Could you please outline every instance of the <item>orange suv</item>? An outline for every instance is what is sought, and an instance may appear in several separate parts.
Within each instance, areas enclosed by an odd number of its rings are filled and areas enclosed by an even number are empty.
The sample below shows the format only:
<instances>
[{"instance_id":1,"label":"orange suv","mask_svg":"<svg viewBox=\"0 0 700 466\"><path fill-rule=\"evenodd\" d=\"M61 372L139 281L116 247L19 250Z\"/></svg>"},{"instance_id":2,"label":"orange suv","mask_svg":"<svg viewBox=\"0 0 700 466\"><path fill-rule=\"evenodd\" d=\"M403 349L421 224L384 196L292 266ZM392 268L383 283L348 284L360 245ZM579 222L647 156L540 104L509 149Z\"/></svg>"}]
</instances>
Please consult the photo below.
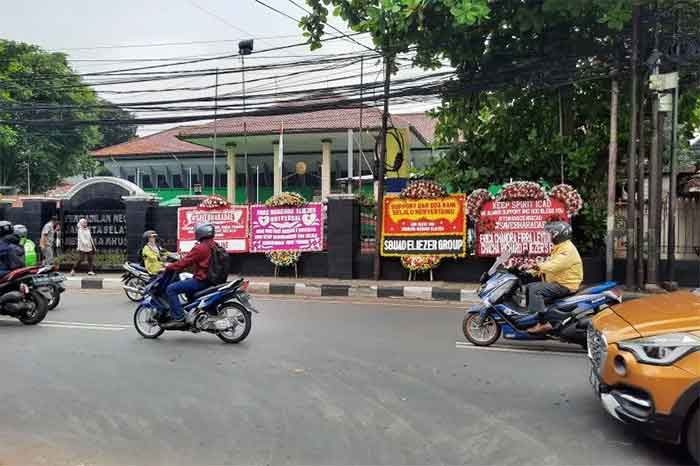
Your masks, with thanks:
<instances>
[{"instance_id":1,"label":"orange suv","mask_svg":"<svg viewBox=\"0 0 700 466\"><path fill-rule=\"evenodd\" d=\"M591 364L590 381L607 412L618 420L637 427L659 440L675 444L684 444L695 460L700 462L700 290L691 293L683 291L630 301L599 313L588 328L588 353Z\"/></svg>"}]
</instances>

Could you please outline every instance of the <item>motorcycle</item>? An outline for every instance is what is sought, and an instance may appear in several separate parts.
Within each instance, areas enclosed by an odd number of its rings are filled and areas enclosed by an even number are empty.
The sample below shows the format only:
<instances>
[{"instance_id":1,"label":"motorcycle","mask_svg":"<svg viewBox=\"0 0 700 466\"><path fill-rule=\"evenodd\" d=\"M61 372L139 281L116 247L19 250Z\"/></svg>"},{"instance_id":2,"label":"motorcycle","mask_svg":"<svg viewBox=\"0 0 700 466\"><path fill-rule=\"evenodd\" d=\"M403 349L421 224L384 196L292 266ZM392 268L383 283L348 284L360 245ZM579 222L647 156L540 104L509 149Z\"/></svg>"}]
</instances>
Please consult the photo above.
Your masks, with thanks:
<instances>
[{"instance_id":1,"label":"motorcycle","mask_svg":"<svg viewBox=\"0 0 700 466\"><path fill-rule=\"evenodd\" d=\"M36 272L36 277L35 282L40 290L47 299L48 310L53 310L59 305L61 296L66 290L64 283L66 279L64 275L58 272L56 267L43 267Z\"/></svg>"},{"instance_id":2,"label":"motorcycle","mask_svg":"<svg viewBox=\"0 0 700 466\"><path fill-rule=\"evenodd\" d=\"M252 313L260 312L251 305L248 290L249 282L241 278L234 281L210 287L192 295L184 305L186 327L176 331L189 331L193 333L205 332L215 334L226 343L239 343L247 337L252 327ZM156 339L166 330L160 325L170 320L170 308L164 293L166 287L176 275L166 271L147 284L143 292L144 297L140 302L134 314L134 324L137 331L143 338Z\"/></svg>"},{"instance_id":3,"label":"motorcycle","mask_svg":"<svg viewBox=\"0 0 700 466\"><path fill-rule=\"evenodd\" d=\"M0 280L0 314L17 318L26 325L36 325L44 319L48 311L48 298L42 293L40 288L48 285L47 277L43 277L38 273L47 267L24 267L7 272Z\"/></svg>"},{"instance_id":4,"label":"motorcycle","mask_svg":"<svg viewBox=\"0 0 700 466\"><path fill-rule=\"evenodd\" d=\"M479 346L490 346L502 336L510 340L558 340L562 342L576 344L586 347L586 334L589 322L595 314L611 306L622 302L622 296L616 282L609 281L580 291L568 297L554 301L547 308L548 313L556 315L560 323L546 334L530 334L526 330L538 323L537 315L528 311L525 301L526 295L523 284L527 279L518 268L507 267L511 255L504 252L481 278L481 285L477 293L483 303L469 307L463 320L463 334L473 344Z\"/></svg>"},{"instance_id":5,"label":"motorcycle","mask_svg":"<svg viewBox=\"0 0 700 466\"><path fill-rule=\"evenodd\" d=\"M148 273L144 266L140 264L127 262L122 266L125 271L122 275L121 279L123 288L127 297L134 302L140 302L143 298L143 292L147 284L151 282L156 276ZM168 254L165 261L172 262L179 260L179 255L175 254ZM181 275L181 279L190 278Z\"/></svg>"}]
</instances>

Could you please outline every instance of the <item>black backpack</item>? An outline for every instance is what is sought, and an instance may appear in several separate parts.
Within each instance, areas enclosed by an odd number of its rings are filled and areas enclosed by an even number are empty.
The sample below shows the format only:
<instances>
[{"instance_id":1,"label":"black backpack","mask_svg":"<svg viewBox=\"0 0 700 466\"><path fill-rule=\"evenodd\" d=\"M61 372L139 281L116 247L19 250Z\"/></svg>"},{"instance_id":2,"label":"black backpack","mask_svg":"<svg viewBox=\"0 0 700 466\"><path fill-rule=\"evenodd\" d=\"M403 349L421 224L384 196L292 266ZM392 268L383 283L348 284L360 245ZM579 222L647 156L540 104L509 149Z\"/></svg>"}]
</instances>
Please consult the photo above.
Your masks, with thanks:
<instances>
[{"instance_id":1,"label":"black backpack","mask_svg":"<svg viewBox=\"0 0 700 466\"><path fill-rule=\"evenodd\" d=\"M222 284L227 281L229 272L228 261L228 254L225 249L216 243L211 246L211 256L209 262L207 273L207 281L213 286Z\"/></svg>"}]
</instances>

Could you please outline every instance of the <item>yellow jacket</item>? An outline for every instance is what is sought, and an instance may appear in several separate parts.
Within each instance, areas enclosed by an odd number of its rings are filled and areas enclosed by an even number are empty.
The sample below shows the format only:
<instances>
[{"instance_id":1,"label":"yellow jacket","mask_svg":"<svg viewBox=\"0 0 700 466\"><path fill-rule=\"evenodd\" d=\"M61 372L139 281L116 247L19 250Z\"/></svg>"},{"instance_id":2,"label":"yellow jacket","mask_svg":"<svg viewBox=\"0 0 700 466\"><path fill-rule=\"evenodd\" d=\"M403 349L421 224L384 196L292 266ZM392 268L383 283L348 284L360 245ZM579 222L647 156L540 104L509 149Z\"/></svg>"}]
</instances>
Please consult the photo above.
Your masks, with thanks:
<instances>
[{"instance_id":1,"label":"yellow jacket","mask_svg":"<svg viewBox=\"0 0 700 466\"><path fill-rule=\"evenodd\" d=\"M154 275L158 274L159 272L163 270L164 266L161 260L161 256L146 244L143 248L141 253L144 261L144 265L149 274Z\"/></svg>"},{"instance_id":2,"label":"yellow jacket","mask_svg":"<svg viewBox=\"0 0 700 466\"><path fill-rule=\"evenodd\" d=\"M583 270L582 261L578 251L572 241L568 241L555 245L550 256L546 261L539 265L539 269L542 273L546 282L559 284L569 289L574 293L578 290L583 280Z\"/></svg>"}]
</instances>

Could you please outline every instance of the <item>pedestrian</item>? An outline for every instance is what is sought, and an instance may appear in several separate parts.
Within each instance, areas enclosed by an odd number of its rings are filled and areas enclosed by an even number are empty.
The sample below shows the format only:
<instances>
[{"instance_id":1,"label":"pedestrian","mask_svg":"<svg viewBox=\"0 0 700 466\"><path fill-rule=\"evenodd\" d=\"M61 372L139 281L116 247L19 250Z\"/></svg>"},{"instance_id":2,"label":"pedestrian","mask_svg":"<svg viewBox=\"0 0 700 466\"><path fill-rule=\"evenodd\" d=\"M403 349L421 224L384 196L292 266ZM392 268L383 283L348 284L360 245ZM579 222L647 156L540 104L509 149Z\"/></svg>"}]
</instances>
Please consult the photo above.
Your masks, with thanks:
<instances>
[{"instance_id":1,"label":"pedestrian","mask_svg":"<svg viewBox=\"0 0 700 466\"><path fill-rule=\"evenodd\" d=\"M77 225L77 250L79 257L71 271L71 275L74 275L76 271L83 261L87 261L89 269L88 275L95 275L94 268L94 257L96 250L94 242L86 219L81 217Z\"/></svg>"},{"instance_id":2,"label":"pedestrian","mask_svg":"<svg viewBox=\"0 0 700 466\"><path fill-rule=\"evenodd\" d=\"M43 265L52 265L54 258L54 249L56 237L56 232L55 227L58 223L58 216L52 216L46 224L42 227L39 245L43 256Z\"/></svg>"}]
</instances>

